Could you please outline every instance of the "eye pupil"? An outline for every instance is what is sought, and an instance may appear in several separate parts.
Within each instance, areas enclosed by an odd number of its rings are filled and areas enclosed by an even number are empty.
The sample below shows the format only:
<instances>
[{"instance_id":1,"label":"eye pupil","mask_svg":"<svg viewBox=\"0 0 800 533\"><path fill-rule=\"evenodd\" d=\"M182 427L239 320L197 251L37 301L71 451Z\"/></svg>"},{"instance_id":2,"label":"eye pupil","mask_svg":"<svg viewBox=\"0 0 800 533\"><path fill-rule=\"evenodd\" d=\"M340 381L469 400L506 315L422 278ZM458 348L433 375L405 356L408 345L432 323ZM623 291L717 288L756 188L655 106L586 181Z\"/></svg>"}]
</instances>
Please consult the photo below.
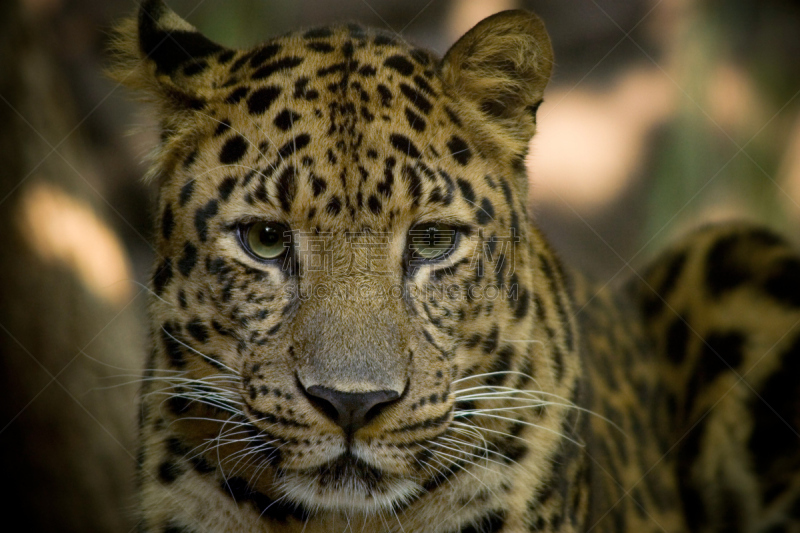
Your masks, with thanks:
<instances>
[{"instance_id":1,"label":"eye pupil","mask_svg":"<svg viewBox=\"0 0 800 533\"><path fill-rule=\"evenodd\" d=\"M276 231L275 232L273 228L265 227L259 234L260 243L264 246L274 246L278 242L280 238Z\"/></svg>"}]
</instances>

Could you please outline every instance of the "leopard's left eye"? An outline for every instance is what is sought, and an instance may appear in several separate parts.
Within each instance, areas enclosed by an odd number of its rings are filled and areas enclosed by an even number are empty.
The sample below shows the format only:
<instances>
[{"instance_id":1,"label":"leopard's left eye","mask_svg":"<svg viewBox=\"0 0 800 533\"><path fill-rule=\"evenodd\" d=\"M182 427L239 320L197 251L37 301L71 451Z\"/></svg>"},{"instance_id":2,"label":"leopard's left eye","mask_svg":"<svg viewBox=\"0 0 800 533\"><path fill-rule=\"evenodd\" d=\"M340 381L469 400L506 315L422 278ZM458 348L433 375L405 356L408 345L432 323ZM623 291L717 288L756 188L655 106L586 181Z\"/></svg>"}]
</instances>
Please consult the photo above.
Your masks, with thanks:
<instances>
[{"instance_id":1,"label":"leopard's left eye","mask_svg":"<svg viewBox=\"0 0 800 533\"><path fill-rule=\"evenodd\" d=\"M262 221L240 226L239 230L241 243L250 254L261 260L272 260L277 259L283 256L289 251L291 244L291 234L287 226L279 223Z\"/></svg>"},{"instance_id":2,"label":"leopard's left eye","mask_svg":"<svg viewBox=\"0 0 800 533\"><path fill-rule=\"evenodd\" d=\"M456 228L444 224L434 223L427 223L414 226L409 232L409 237L408 241L410 250L413 257L427 261L432 261L445 258L453 249L457 241L458 236L458 232Z\"/></svg>"}]
</instances>

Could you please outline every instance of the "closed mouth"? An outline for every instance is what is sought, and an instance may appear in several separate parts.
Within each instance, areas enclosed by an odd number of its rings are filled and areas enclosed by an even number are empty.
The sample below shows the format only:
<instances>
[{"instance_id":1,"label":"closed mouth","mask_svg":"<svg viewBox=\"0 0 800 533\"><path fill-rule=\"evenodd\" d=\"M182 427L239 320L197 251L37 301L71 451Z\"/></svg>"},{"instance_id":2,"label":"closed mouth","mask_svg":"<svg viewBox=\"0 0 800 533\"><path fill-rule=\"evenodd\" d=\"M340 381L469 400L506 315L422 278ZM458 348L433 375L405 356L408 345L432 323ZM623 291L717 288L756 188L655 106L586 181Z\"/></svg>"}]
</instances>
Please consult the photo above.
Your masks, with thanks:
<instances>
[{"instance_id":1,"label":"closed mouth","mask_svg":"<svg viewBox=\"0 0 800 533\"><path fill-rule=\"evenodd\" d=\"M332 461L317 468L315 473L319 486L327 490L351 490L357 487L359 491L367 494L378 489L384 481L385 475L381 470L370 465L364 461L354 456L351 452L347 451Z\"/></svg>"}]
</instances>

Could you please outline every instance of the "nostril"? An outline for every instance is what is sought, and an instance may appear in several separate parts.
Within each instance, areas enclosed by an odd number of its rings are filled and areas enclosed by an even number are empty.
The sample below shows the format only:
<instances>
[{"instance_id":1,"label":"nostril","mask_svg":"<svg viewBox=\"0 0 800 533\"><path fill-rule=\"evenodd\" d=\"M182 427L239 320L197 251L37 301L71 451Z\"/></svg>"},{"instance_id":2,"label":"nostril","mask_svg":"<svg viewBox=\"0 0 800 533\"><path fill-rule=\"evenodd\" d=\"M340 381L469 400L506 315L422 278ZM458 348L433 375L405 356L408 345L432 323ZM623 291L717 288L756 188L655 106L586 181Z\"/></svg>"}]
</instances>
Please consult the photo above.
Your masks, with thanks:
<instances>
[{"instance_id":1,"label":"nostril","mask_svg":"<svg viewBox=\"0 0 800 533\"><path fill-rule=\"evenodd\" d=\"M395 398L380 402L369 409L364 415L364 422L369 423L373 419L379 415L381 411L396 400L396 396Z\"/></svg>"},{"instance_id":2,"label":"nostril","mask_svg":"<svg viewBox=\"0 0 800 533\"><path fill-rule=\"evenodd\" d=\"M373 391L362 393L353 393L340 391L322 386L316 385L302 389L309 401L319 409L329 418L345 430L346 434L352 434L377 416L384 409L400 397L399 393L393 390Z\"/></svg>"},{"instance_id":3,"label":"nostril","mask_svg":"<svg viewBox=\"0 0 800 533\"><path fill-rule=\"evenodd\" d=\"M325 399L321 397L313 395L304 390L305 394L309 401L319 409L329 418L335 421L339 416L338 412L336 408L332 403Z\"/></svg>"}]
</instances>

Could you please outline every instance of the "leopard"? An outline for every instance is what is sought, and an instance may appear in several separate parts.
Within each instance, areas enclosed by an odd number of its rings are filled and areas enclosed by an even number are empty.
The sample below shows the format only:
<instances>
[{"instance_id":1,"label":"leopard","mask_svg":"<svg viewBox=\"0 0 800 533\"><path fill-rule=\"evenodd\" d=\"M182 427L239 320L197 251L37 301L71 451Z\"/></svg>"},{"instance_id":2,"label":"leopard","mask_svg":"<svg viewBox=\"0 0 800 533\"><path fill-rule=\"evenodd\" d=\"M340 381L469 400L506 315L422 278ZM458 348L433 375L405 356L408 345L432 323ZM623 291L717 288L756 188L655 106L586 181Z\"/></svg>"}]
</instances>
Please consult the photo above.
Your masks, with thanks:
<instances>
[{"instance_id":1,"label":"leopard","mask_svg":"<svg viewBox=\"0 0 800 533\"><path fill-rule=\"evenodd\" d=\"M800 531L800 257L789 240L754 222L733 222L702 227L679 239L625 280L600 284L564 264L530 213L525 160L553 65L553 48L542 19L526 10L504 11L486 18L461 37L441 58L395 34L348 23L294 31L249 48L235 49L213 42L159 0L143 0L136 16L120 23L113 35L111 76L142 95L158 117L160 134L148 178L159 190L154 225L156 255L149 308L151 348L144 370L139 406L138 529L147 533L308 532L464 533Z\"/></svg>"}]
</instances>

